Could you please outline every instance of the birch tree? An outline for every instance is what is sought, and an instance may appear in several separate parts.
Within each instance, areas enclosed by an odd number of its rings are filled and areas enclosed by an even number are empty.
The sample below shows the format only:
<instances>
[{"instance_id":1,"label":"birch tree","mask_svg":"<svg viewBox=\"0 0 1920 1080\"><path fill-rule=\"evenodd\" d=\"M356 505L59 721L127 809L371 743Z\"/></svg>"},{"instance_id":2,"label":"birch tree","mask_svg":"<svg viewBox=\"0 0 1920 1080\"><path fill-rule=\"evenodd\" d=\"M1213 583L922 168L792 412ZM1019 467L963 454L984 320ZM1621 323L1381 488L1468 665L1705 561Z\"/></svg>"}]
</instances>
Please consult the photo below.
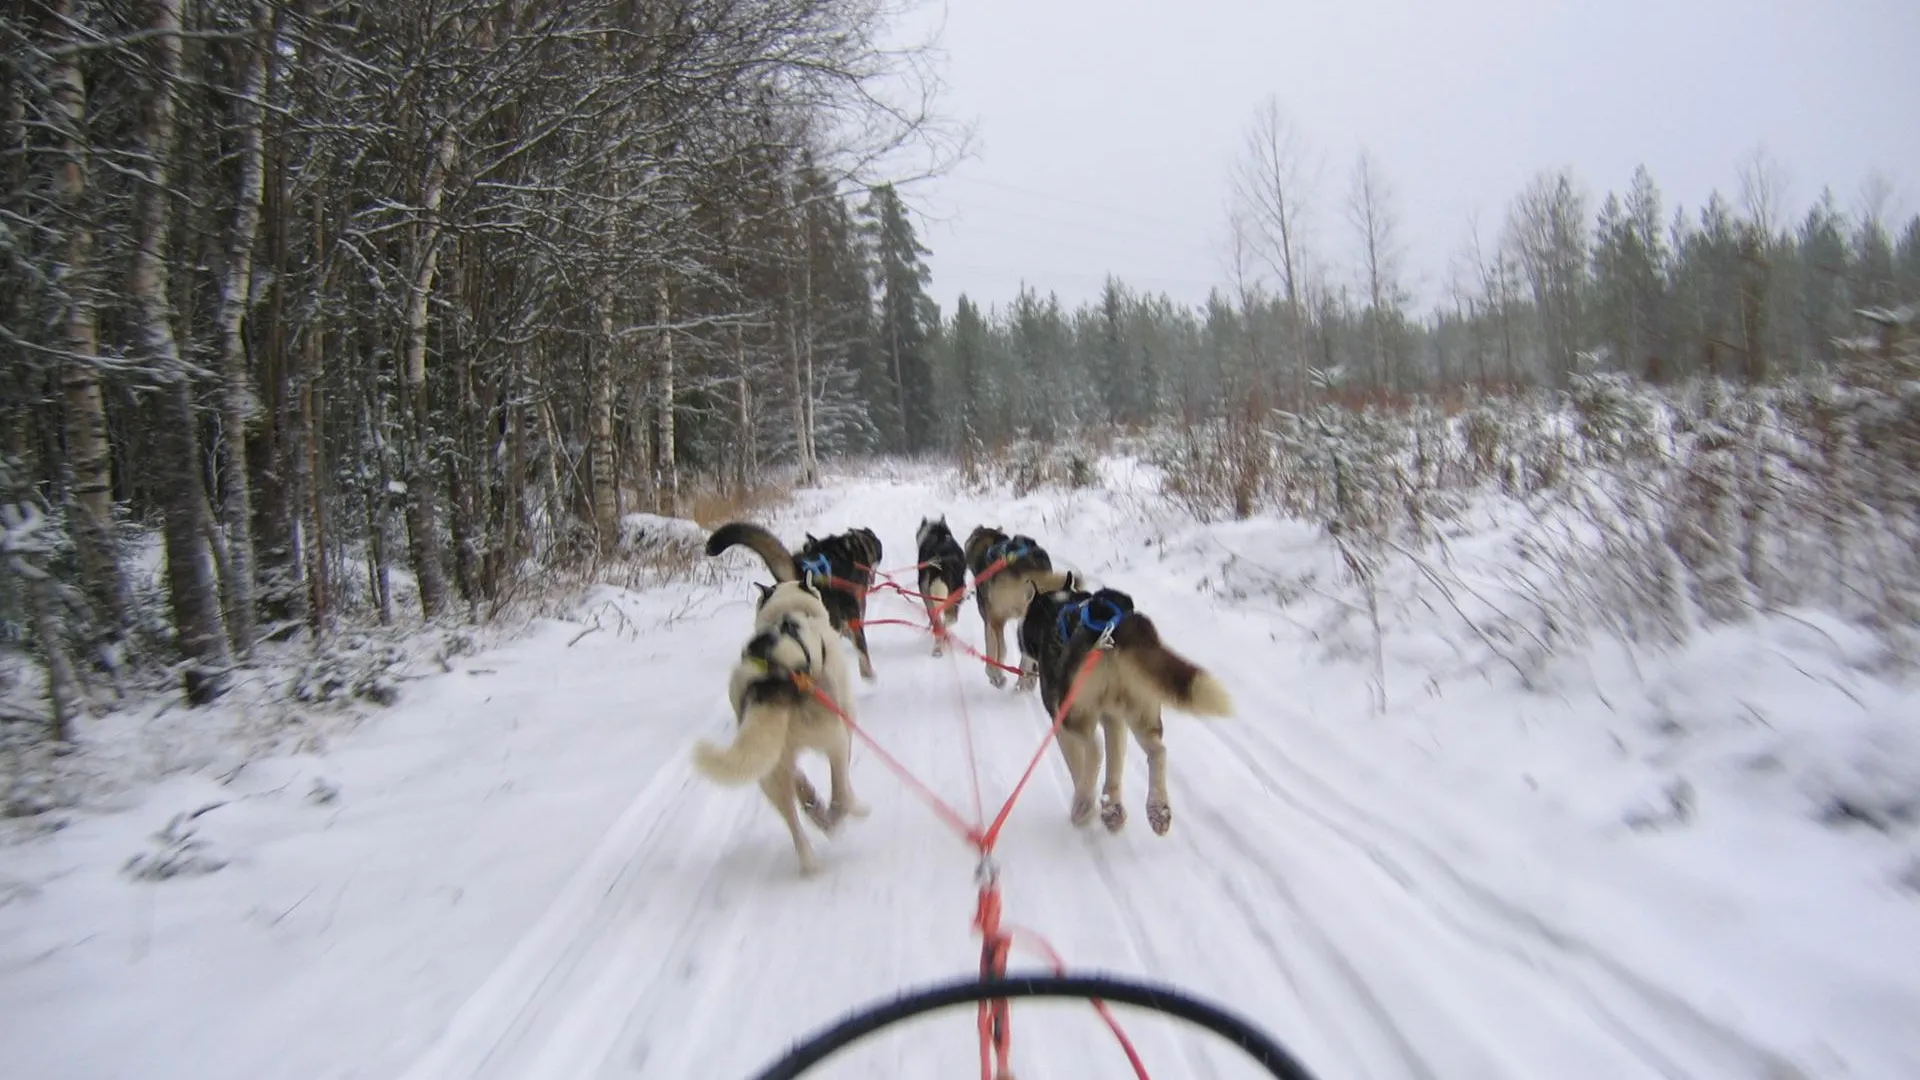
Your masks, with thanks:
<instances>
[{"instance_id":1,"label":"birch tree","mask_svg":"<svg viewBox=\"0 0 1920 1080\"><path fill-rule=\"evenodd\" d=\"M1347 207L1348 220L1353 229L1362 285L1367 296L1366 325L1375 384L1391 389L1397 387L1404 373L1399 370L1398 344L1406 298L1400 275L1403 258L1393 191L1372 155L1363 150L1356 160L1351 176Z\"/></svg>"},{"instance_id":2,"label":"birch tree","mask_svg":"<svg viewBox=\"0 0 1920 1080\"><path fill-rule=\"evenodd\" d=\"M1243 145L1232 169L1232 192L1240 221L1255 239L1257 248L1279 280L1279 294L1286 304L1287 344L1292 356L1292 387L1295 404L1305 401L1309 360L1305 333L1306 309L1303 303L1306 288L1307 230L1318 167L1303 133L1283 109L1275 96L1261 102L1243 135Z\"/></svg>"}]
</instances>

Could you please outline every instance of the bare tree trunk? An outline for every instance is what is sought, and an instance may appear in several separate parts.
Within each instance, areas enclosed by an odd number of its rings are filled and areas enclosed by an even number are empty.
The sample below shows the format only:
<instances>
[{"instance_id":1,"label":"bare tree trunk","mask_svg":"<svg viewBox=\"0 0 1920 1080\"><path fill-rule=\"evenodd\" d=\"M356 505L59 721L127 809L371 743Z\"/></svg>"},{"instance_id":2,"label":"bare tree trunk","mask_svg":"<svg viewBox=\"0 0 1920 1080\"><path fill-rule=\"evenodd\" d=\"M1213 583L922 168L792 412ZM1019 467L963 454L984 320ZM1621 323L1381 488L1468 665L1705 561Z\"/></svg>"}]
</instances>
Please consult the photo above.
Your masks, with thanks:
<instances>
[{"instance_id":1,"label":"bare tree trunk","mask_svg":"<svg viewBox=\"0 0 1920 1080\"><path fill-rule=\"evenodd\" d=\"M328 533L321 479L324 475L320 459L324 397L314 392L324 375L323 324L318 316L306 327L301 352L301 369L297 379L300 406L294 450L296 498L302 509L301 529L306 562L309 623L316 634L324 633L331 611L331 588L328 557ZM316 231L320 223L317 208L315 220Z\"/></svg>"},{"instance_id":2,"label":"bare tree trunk","mask_svg":"<svg viewBox=\"0 0 1920 1080\"><path fill-rule=\"evenodd\" d=\"M196 703L217 696L224 687L222 673L231 663L220 615L219 593L205 534L207 525L206 496L200 478L197 431L189 379L174 332L168 282L167 241L170 162L175 120L174 89L181 63L181 0L151 0L152 62L153 82L147 89L143 127L145 171L137 196L137 242L129 288L137 304L142 342L155 369L168 381L159 398L159 425L168 446L160 468L164 490L169 591L179 645L189 662L186 691Z\"/></svg>"},{"instance_id":3,"label":"bare tree trunk","mask_svg":"<svg viewBox=\"0 0 1920 1080\"><path fill-rule=\"evenodd\" d=\"M757 453L757 437L752 425L749 378L744 328L736 325L734 329L736 370L737 454L735 461L735 476L736 490L743 495L752 483Z\"/></svg>"},{"instance_id":4,"label":"bare tree trunk","mask_svg":"<svg viewBox=\"0 0 1920 1080\"><path fill-rule=\"evenodd\" d=\"M42 567L32 567L34 576L14 575L25 579L21 583L35 635L41 647L42 661L46 670L51 722L49 735L59 742L71 742L73 738L73 722L83 707L79 682L63 636L59 614L59 601L52 578Z\"/></svg>"},{"instance_id":5,"label":"bare tree trunk","mask_svg":"<svg viewBox=\"0 0 1920 1080\"><path fill-rule=\"evenodd\" d=\"M542 399L539 404L540 433L545 447L546 481L546 520L550 545L557 539L559 526L565 520L566 504L566 490L562 482L560 468L563 451L560 433L553 412L550 400Z\"/></svg>"},{"instance_id":6,"label":"bare tree trunk","mask_svg":"<svg viewBox=\"0 0 1920 1080\"><path fill-rule=\"evenodd\" d=\"M225 692L227 670L233 665L222 617L212 549L207 539L212 530L211 513L201 476L196 421L190 383L182 377L157 394L157 426L167 446L160 465L165 496L164 534L169 592L179 648L189 661L182 675L188 701L201 705Z\"/></svg>"},{"instance_id":7,"label":"bare tree trunk","mask_svg":"<svg viewBox=\"0 0 1920 1080\"><path fill-rule=\"evenodd\" d=\"M1306 318L1301 299L1302 253L1308 167L1304 139L1274 98L1268 98L1258 109L1246 135L1246 150L1235 171L1235 192L1245 206L1249 223L1260 230L1270 266L1279 274L1288 315L1287 344L1294 354L1294 407L1305 407L1309 361L1304 335Z\"/></svg>"},{"instance_id":8,"label":"bare tree trunk","mask_svg":"<svg viewBox=\"0 0 1920 1080\"><path fill-rule=\"evenodd\" d=\"M299 219L290 195L288 153L283 130L273 126L281 110L262 118L266 128L261 135L268 147L265 168L262 239L270 267L268 296L255 301L264 304L264 315L252 337L262 348L257 368L264 421L247 441L252 497L253 544L260 615L275 624L274 634L284 637L308 621L309 596L302 553L303 536L300 367L289 310L289 292L298 287L294 264ZM274 62L268 69L264 99L270 103L289 100L284 64ZM280 30L277 14L267 40L277 40Z\"/></svg>"},{"instance_id":9,"label":"bare tree trunk","mask_svg":"<svg viewBox=\"0 0 1920 1080\"><path fill-rule=\"evenodd\" d=\"M743 375L736 382L739 442L736 463L736 488L742 495L748 490L752 480L755 455L755 434L752 428L749 401L748 380Z\"/></svg>"},{"instance_id":10,"label":"bare tree trunk","mask_svg":"<svg viewBox=\"0 0 1920 1080\"><path fill-rule=\"evenodd\" d=\"M614 467L613 394L610 354L614 337L610 301L602 298L599 320L600 337L589 345L588 375L590 382L589 470L592 489L593 518L597 550L605 557L613 552L618 541L618 521Z\"/></svg>"},{"instance_id":11,"label":"bare tree trunk","mask_svg":"<svg viewBox=\"0 0 1920 1080\"><path fill-rule=\"evenodd\" d=\"M638 490L639 506L650 512L659 512L658 479L655 450L658 410L655 404L658 364L650 364L642 374L633 379L628 413L632 419L628 426L628 446L625 461L626 475L632 477Z\"/></svg>"},{"instance_id":12,"label":"bare tree trunk","mask_svg":"<svg viewBox=\"0 0 1920 1080\"><path fill-rule=\"evenodd\" d=\"M800 333L797 323L799 317L790 304L787 331L789 358L789 386L792 397L793 420L799 468L798 483L802 486L818 485L818 468L813 456L810 434L808 430L807 388L804 379Z\"/></svg>"},{"instance_id":13,"label":"bare tree trunk","mask_svg":"<svg viewBox=\"0 0 1920 1080\"><path fill-rule=\"evenodd\" d=\"M1769 375L1769 365L1766 353L1767 319L1767 304L1771 273L1771 266L1767 250L1771 237L1758 227L1749 225L1743 228L1739 243L1740 316L1746 379L1751 383L1765 382Z\"/></svg>"},{"instance_id":14,"label":"bare tree trunk","mask_svg":"<svg viewBox=\"0 0 1920 1080\"><path fill-rule=\"evenodd\" d=\"M250 652L255 635L255 564L252 529L252 487L246 452L247 436L260 411L251 383L244 325L252 300L253 257L264 195L264 101L271 28L271 7L257 0L252 10L254 36L247 51L246 66L237 104L240 177L216 319L220 337L222 388L220 458L225 486L221 509L231 579L226 584L233 603L227 623L236 651L243 657Z\"/></svg>"},{"instance_id":15,"label":"bare tree trunk","mask_svg":"<svg viewBox=\"0 0 1920 1080\"><path fill-rule=\"evenodd\" d=\"M497 594L504 587L513 568L518 566L527 551L525 522L527 455L527 414L522 402L523 382L517 361L507 372L503 405L507 430L507 473L499 490L500 544L489 553L497 555L489 572L492 590Z\"/></svg>"},{"instance_id":16,"label":"bare tree trunk","mask_svg":"<svg viewBox=\"0 0 1920 1080\"><path fill-rule=\"evenodd\" d=\"M476 614L481 587L477 555L481 544L477 510L485 464L489 459L489 428L484 415L477 416L474 401L472 351L459 346L456 350L454 407L456 450L447 463L447 476L456 591L467 604L470 618Z\"/></svg>"},{"instance_id":17,"label":"bare tree trunk","mask_svg":"<svg viewBox=\"0 0 1920 1080\"><path fill-rule=\"evenodd\" d=\"M442 226L440 211L455 153L451 127L441 132L432 150L423 187L424 218L416 252L418 263L409 291L405 325L404 384L410 410L407 464L407 515L412 560L424 617L435 618L445 610L446 589L439 542L436 479L430 464L430 406L426 376L426 363L429 305L441 250Z\"/></svg>"},{"instance_id":18,"label":"bare tree trunk","mask_svg":"<svg viewBox=\"0 0 1920 1080\"><path fill-rule=\"evenodd\" d=\"M801 352L800 387L803 411L801 429L805 442L805 475L809 484L819 484L818 454L815 439L816 432L814 366L814 334L813 330L814 300L812 285L812 256L811 232L803 215L802 245L801 252L802 259Z\"/></svg>"},{"instance_id":19,"label":"bare tree trunk","mask_svg":"<svg viewBox=\"0 0 1920 1080\"><path fill-rule=\"evenodd\" d=\"M370 600L376 605L381 625L391 625L393 621L390 582L390 566L386 545L392 505L390 450L393 425L388 422L384 407L385 399L378 386L377 361L371 353L372 343L363 341L363 401L364 445L371 446L375 457L374 484L366 493L368 579Z\"/></svg>"},{"instance_id":20,"label":"bare tree trunk","mask_svg":"<svg viewBox=\"0 0 1920 1080\"><path fill-rule=\"evenodd\" d=\"M110 444L97 363L97 326L89 278L93 239L89 215L87 165L89 151L85 81L79 63L81 30L70 0L47 4L47 24L61 48L48 76L59 134L59 155L52 185L66 221L65 242L54 271L54 290L63 307L58 321L65 357L61 377L67 462L71 470L69 523L86 591L100 621L118 638L132 626L132 598L119 562L114 533Z\"/></svg>"},{"instance_id":21,"label":"bare tree trunk","mask_svg":"<svg viewBox=\"0 0 1920 1080\"><path fill-rule=\"evenodd\" d=\"M894 387L898 412L903 424L908 423L908 417L902 370L902 360L897 321L888 317L890 358L894 379ZM902 449L911 446L911 439L903 435Z\"/></svg>"},{"instance_id":22,"label":"bare tree trunk","mask_svg":"<svg viewBox=\"0 0 1920 1080\"><path fill-rule=\"evenodd\" d=\"M661 326L661 336L658 369L657 407L658 444L657 461L659 514L677 517L679 504L679 481L675 443L676 437L675 401L676 395L676 371L672 331L668 328L672 318L671 298L667 282L663 278L658 285L658 319Z\"/></svg>"},{"instance_id":23,"label":"bare tree trunk","mask_svg":"<svg viewBox=\"0 0 1920 1080\"><path fill-rule=\"evenodd\" d=\"M784 283L789 370L788 379L792 400L793 429L799 470L798 483L803 486L815 486L819 481L818 465L813 446L810 361L811 341L811 232L805 210L795 203L797 191L784 187L782 193L788 200L788 219L798 251L786 265ZM896 331L894 363L897 383L899 378L900 361ZM797 284L794 279L795 259L801 276ZM905 403L903 395L900 399L903 419Z\"/></svg>"}]
</instances>

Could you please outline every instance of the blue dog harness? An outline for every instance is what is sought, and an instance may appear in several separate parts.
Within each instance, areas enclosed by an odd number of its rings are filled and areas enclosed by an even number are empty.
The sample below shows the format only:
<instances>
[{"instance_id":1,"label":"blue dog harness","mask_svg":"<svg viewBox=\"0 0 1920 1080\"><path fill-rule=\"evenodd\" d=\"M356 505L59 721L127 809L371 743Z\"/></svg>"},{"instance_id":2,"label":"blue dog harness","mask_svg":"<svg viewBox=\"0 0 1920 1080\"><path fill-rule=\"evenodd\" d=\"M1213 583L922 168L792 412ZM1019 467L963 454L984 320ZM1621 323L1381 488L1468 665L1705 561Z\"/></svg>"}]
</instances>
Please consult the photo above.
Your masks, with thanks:
<instances>
[{"instance_id":1,"label":"blue dog harness","mask_svg":"<svg viewBox=\"0 0 1920 1080\"><path fill-rule=\"evenodd\" d=\"M1096 594L1063 606L1059 612L1056 627L1059 638L1063 642L1071 638L1074 628L1069 624L1077 617L1079 625L1103 639L1107 639L1128 613L1113 601Z\"/></svg>"},{"instance_id":2,"label":"blue dog harness","mask_svg":"<svg viewBox=\"0 0 1920 1080\"><path fill-rule=\"evenodd\" d=\"M1010 537L992 544L987 551L989 565L1003 559L1010 563L1026 555L1032 550L1030 544L1018 538Z\"/></svg>"},{"instance_id":3,"label":"blue dog harness","mask_svg":"<svg viewBox=\"0 0 1920 1080\"><path fill-rule=\"evenodd\" d=\"M816 554L797 560L803 578L811 584L816 577L824 583L830 581L833 577L829 558L823 554Z\"/></svg>"}]
</instances>

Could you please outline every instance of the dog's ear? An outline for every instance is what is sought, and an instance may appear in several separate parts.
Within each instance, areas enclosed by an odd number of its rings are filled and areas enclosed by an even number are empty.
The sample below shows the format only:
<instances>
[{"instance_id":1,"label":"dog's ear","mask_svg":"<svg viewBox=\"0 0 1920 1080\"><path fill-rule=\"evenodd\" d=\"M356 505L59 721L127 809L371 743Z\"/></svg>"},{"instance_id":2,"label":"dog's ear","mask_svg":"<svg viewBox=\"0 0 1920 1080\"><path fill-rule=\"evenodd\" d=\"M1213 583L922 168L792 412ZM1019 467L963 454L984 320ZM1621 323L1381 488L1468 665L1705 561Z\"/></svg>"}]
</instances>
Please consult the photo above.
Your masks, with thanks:
<instances>
[{"instance_id":1,"label":"dog's ear","mask_svg":"<svg viewBox=\"0 0 1920 1080\"><path fill-rule=\"evenodd\" d=\"M759 596L756 602L756 609L763 607L765 603L769 600L774 590L773 586L755 582L754 585L759 591Z\"/></svg>"},{"instance_id":2,"label":"dog's ear","mask_svg":"<svg viewBox=\"0 0 1920 1080\"><path fill-rule=\"evenodd\" d=\"M1079 591L1079 581L1075 572L1071 571L1067 571L1065 577L1063 588L1069 592Z\"/></svg>"},{"instance_id":3,"label":"dog's ear","mask_svg":"<svg viewBox=\"0 0 1920 1080\"><path fill-rule=\"evenodd\" d=\"M806 543L810 545L818 543L817 539L812 533L806 533L805 536Z\"/></svg>"}]
</instances>

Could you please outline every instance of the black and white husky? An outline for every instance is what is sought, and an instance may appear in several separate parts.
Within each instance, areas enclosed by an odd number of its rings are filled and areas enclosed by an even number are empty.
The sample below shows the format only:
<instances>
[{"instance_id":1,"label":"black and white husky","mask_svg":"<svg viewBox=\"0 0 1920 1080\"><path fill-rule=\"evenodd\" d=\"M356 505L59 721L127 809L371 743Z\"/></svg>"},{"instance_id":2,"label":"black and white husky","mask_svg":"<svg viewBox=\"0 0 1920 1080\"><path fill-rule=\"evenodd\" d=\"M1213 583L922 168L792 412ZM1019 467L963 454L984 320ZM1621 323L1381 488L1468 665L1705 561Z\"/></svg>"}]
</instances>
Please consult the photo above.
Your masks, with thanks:
<instances>
[{"instance_id":1,"label":"black and white husky","mask_svg":"<svg viewBox=\"0 0 1920 1080\"><path fill-rule=\"evenodd\" d=\"M737 544L746 546L761 556L776 582L805 581L812 583L825 607L834 629L849 636L857 649L862 678L872 679L874 675L864 631L865 608L874 570L882 556L882 546L876 534L865 528L856 528L844 533L816 539L810 533L797 556L766 528L753 523L733 522L721 526L710 535L704 552L715 557Z\"/></svg>"},{"instance_id":2,"label":"black and white husky","mask_svg":"<svg viewBox=\"0 0 1920 1080\"><path fill-rule=\"evenodd\" d=\"M946 626L958 622L960 603L946 601L965 586L967 572L966 555L942 515L936 519L922 519L917 531L918 590L922 597L931 625L942 604L947 604L939 618ZM935 625L933 656L943 655L944 637L940 626Z\"/></svg>"},{"instance_id":3,"label":"black and white husky","mask_svg":"<svg viewBox=\"0 0 1920 1080\"><path fill-rule=\"evenodd\" d=\"M1128 731L1146 754L1148 769L1146 815L1153 832L1165 835L1173 820L1166 782L1163 705L1201 717L1230 715L1233 705L1226 690L1212 675L1163 645L1154 622L1135 609L1132 597L1116 590L1083 591L1070 573L1063 588L1033 593L1019 628L1024 682L1036 677L1049 718L1055 716L1076 680L1082 680L1071 710L1062 721L1057 737L1074 785L1069 819L1077 826L1089 823L1095 810L1094 788L1103 764L1102 741L1096 741L1096 728L1103 737L1105 774L1097 809L1107 830L1118 832L1127 817L1120 798ZM1081 673L1090 653L1105 653L1082 678Z\"/></svg>"}]
</instances>

